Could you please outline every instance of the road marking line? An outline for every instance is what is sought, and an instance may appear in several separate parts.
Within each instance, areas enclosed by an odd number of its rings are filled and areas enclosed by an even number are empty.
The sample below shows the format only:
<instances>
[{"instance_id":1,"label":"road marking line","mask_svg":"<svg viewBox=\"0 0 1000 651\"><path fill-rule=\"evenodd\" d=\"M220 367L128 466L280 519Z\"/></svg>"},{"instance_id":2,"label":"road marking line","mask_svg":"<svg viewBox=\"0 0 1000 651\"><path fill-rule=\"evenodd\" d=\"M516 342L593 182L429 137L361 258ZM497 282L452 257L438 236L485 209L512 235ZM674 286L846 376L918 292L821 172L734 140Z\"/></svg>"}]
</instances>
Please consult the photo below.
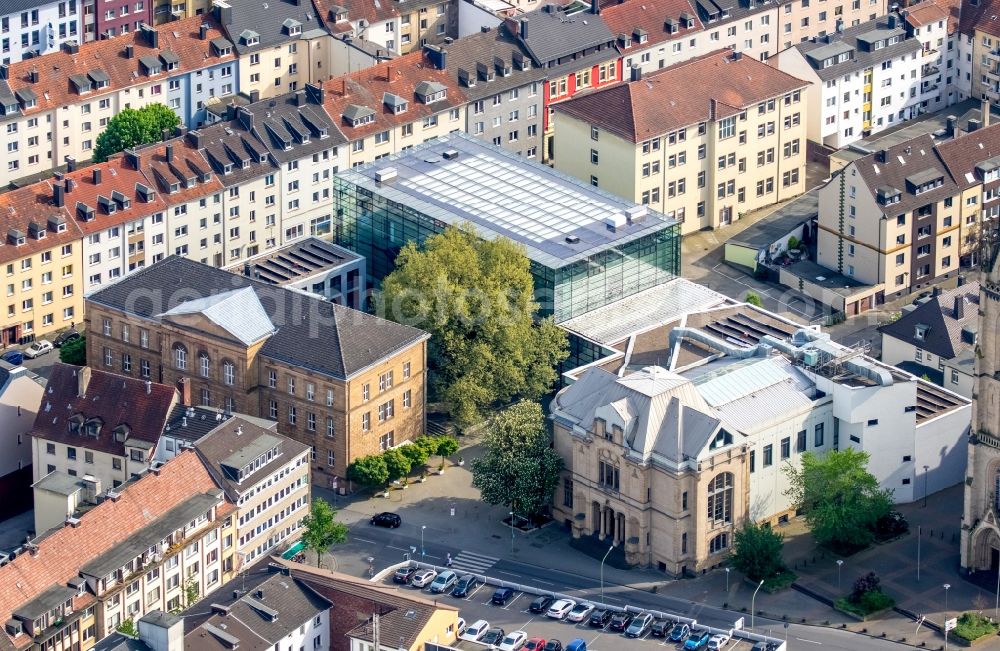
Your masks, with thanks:
<instances>
[{"instance_id":1,"label":"road marking line","mask_svg":"<svg viewBox=\"0 0 1000 651\"><path fill-rule=\"evenodd\" d=\"M805 642L818 645L822 645L822 643L820 642L815 641L796 637L795 639L799 641Z\"/></svg>"},{"instance_id":2,"label":"road marking line","mask_svg":"<svg viewBox=\"0 0 1000 651\"><path fill-rule=\"evenodd\" d=\"M503 608L505 610L510 609L508 608L521 597L525 593L518 593L515 597L508 602L508 604L504 605Z\"/></svg>"},{"instance_id":3,"label":"road marking line","mask_svg":"<svg viewBox=\"0 0 1000 651\"><path fill-rule=\"evenodd\" d=\"M408 548L401 548L390 545L386 545L387 548L408 553L411 550ZM354 539L357 540L361 540L359 539ZM368 542L370 541L366 541L364 542Z\"/></svg>"},{"instance_id":4,"label":"road marking line","mask_svg":"<svg viewBox=\"0 0 1000 651\"><path fill-rule=\"evenodd\" d=\"M351 540L356 541L358 541L370 544L379 544L378 542L371 540L366 539L359 537L355 536L351 538ZM407 551L409 550L405 550L403 551Z\"/></svg>"}]
</instances>

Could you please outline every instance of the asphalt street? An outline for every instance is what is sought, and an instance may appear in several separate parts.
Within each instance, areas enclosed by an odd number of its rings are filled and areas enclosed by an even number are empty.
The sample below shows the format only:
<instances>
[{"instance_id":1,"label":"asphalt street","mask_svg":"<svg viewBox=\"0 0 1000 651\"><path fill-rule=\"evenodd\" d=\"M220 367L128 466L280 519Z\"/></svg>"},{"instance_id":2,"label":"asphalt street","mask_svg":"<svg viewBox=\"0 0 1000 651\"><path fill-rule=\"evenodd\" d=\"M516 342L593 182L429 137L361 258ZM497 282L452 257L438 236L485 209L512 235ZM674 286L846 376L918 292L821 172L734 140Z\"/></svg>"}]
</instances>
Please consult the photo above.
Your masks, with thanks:
<instances>
[{"instance_id":1,"label":"asphalt street","mask_svg":"<svg viewBox=\"0 0 1000 651\"><path fill-rule=\"evenodd\" d=\"M362 521L351 526L349 542L334 548L337 570L358 576L366 575L370 556L376 570L401 562L408 552L416 560L443 566L448 555L452 556L454 569L460 574L464 571L486 576L499 581L535 586L538 593L556 592L587 600L601 601L601 583L597 560L581 570L587 573L575 573L530 563L530 548L523 551L529 558L522 561L492 557L457 548L436 536L421 538L410 531L372 527ZM788 624L787 632L783 622L757 617L754 622L754 631L780 638L787 636L789 649L810 649L816 647L832 651L900 651L905 645L830 628ZM750 627L750 614L729 611L611 582L604 582L604 601L612 605L654 609L689 617L712 627L729 628L742 616ZM524 542L519 539L514 542L519 550Z\"/></svg>"}]
</instances>

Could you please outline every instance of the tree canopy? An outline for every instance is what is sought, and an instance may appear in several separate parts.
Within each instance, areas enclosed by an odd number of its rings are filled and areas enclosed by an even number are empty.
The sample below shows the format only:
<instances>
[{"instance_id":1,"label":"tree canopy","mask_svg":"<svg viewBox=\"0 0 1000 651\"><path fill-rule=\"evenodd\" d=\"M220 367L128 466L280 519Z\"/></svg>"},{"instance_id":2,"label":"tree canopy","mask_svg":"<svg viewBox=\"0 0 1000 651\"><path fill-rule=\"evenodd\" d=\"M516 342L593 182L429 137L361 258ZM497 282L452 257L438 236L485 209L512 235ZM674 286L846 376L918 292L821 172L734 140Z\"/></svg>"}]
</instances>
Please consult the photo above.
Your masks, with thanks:
<instances>
[{"instance_id":1,"label":"tree canopy","mask_svg":"<svg viewBox=\"0 0 1000 651\"><path fill-rule=\"evenodd\" d=\"M492 504L509 504L517 515L527 517L538 515L548 506L558 482L563 463L561 457L551 448L544 415L540 403L524 400L492 416L484 437L485 454L472 461L473 485L480 490L483 501Z\"/></svg>"},{"instance_id":2,"label":"tree canopy","mask_svg":"<svg viewBox=\"0 0 1000 651\"><path fill-rule=\"evenodd\" d=\"M344 543L347 539L348 529L346 524L336 521L337 510L324 500L318 498L313 500L310 511L303 519L304 532L302 539L305 548L315 552L317 556L317 566L320 566L321 556L331 545Z\"/></svg>"},{"instance_id":3,"label":"tree canopy","mask_svg":"<svg viewBox=\"0 0 1000 651\"><path fill-rule=\"evenodd\" d=\"M93 156L94 162L104 162L112 155L130 148L145 144L155 143L163 139L163 129L173 130L180 122L179 116L162 103L154 103L138 109L124 108L109 121L106 128L96 139Z\"/></svg>"},{"instance_id":4,"label":"tree canopy","mask_svg":"<svg viewBox=\"0 0 1000 651\"><path fill-rule=\"evenodd\" d=\"M380 486L386 484L389 480L389 472L385 458L381 455L368 455L370 456L360 457L350 464L347 470L347 478L363 486Z\"/></svg>"},{"instance_id":5,"label":"tree canopy","mask_svg":"<svg viewBox=\"0 0 1000 651\"><path fill-rule=\"evenodd\" d=\"M385 451L381 455L384 461L388 474L388 481L394 481L406 477L411 468L411 460L399 449L393 448Z\"/></svg>"},{"instance_id":6,"label":"tree canopy","mask_svg":"<svg viewBox=\"0 0 1000 651\"><path fill-rule=\"evenodd\" d=\"M443 403L459 427L481 421L486 410L518 398L537 399L544 395L557 379L556 365L568 355L567 336L550 318L535 320L538 309L529 262L522 247L507 239L484 240L478 237L471 226L451 227L427 240L420 249L412 241L403 247L396 260L396 269L384 279L380 310L387 318L423 329L431 334L428 356L432 397Z\"/></svg>"},{"instance_id":7,"label":"tree canopy","mask_svg":"<svg viewBox=\"0 0 1000 651\"><path fill-rule=\"evenodd\" d=\"M64 343L59 349L59 355L60 361L66 364L70 364L80 366L86 365L86 345L85 336L82 336L77 339Z\"/></svg>"},{"instance_id":8,"label":"tree canopy","mask_svg":"<svg viewBox=\"0 0 1000 651\"><path fill-rule=\"evenodd\" d=\"M801 509L818 543L841 553L850 553L873 543L878 520L888 514L892 506L891 491L880 489L877 479L867 471L869 453L848 448L843 450L833 450L821 456L808 452L801 456L801 470L789 465L784 468L792 484L786 493L792 500L796 508Z\"/></svg>"},{"instance_id":9,"label":"tree canopy","mask_svg":"<svg viewBox=\"0 0 1000 651\"><path fill-rule=\"evenodd\" d=\"M754 583L774 576L786 568L782 559L783 536L765 525L749 522L741 528L735 531L732 555L733 566Z\"/></svg>"}]
</instances>

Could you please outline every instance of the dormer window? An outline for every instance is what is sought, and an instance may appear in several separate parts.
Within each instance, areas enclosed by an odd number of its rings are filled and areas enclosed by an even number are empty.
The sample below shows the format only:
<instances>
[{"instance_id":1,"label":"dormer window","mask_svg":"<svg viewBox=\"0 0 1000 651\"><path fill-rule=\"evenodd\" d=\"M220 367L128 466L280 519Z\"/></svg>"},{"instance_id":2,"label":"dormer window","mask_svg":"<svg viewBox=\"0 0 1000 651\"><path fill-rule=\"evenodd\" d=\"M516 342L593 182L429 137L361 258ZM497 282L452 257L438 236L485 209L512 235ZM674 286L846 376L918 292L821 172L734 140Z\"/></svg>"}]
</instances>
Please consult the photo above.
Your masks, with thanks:
<instances>
[{"instance_id":1,"label":"dormer window","mask_svg":"<svg viewBox=\"0 0 1000 651\"><path fill-rule=\"evenodd\" d=\"M245 46L253 46L259 44L259 34L252 30L245 30L240 34L240 38Z\"/></svg>"},{"instance_id":2,"label":"dormer window","mask_svg":"<svg viewBox=\"0 0 1000 651\"><path fill-rule=\"evenodd\" d=\"M915 327L914 338L920 341L925 340L927 332L929 331L929 326L922 324L917 324Z\"/></svg>"},{"instance_id":3,"label":"dormer window","mask_svg":"<svg viewBox=\"0 0 1000 651\"><path fill-rule=\"evenodd\" d=\"M447 99L447 87L438 82L421 81L415 88L415 94L422 103L429 104Z\"/></svg>"},{"instance_id":4,"label":"dormer window","mask_svg":"<svg viewBox=\"0 0 1000 651\"><path fill-rule=\"evenodd\" d=\"M81 433L85 419L81 414L77 414L69 418L68 425L68 429L69 433L76 434Z\"/></svg>"},{"instance_id":5,"label":"dormer window","mask_svg":"<svg viewBox=\"0 0 1000 651\"><path fill-rule=\"evenodd\" d=\"M65 220L61 215L57 215L49 217L47 225L48 226L48 230L52 230L57 233L62 233L66 231L66 225Z\"/></svg>"},{"instance_id":6,"label":"dormer window","mask_svg":"<svg viewBox=\"0 0 1000 651\"><path fill-rule=\"evenodd\" d=\"M84 426L84 431L87 435L95 437L98 436L103 425L103 421L99 418L92 418L87 420Z\"/></svg>"},{"instance_id":7,"label":"dormer window","mask_svg":"<svg viewBox=\"0 0 1000 651\"><path fill-rule=\"evenodd\" d=\"M116 426L113 432L114 436L116 442L122 443L126 442L128 438L130 433L130 429L128 425L122 424L117 426Z\"/></svg>"},{"instance_id":8,"label":"dormer window","mask_svg":"<svg viewBox=\"0 0 1000 651\"><path fill-rule=\"evenodd\" d=\"M37 96L31 89L25 88L16 92L15 95L21 103L22 108L27 109L34 108L37 104Z\"/></svg>"},{"instance_id":9,"label":"dormer window","mask_svg":"<svg viewBox=\"0 0 1000 651\"><path fill-rule=\"evenodd\" d=\"M710 444L709 449L713 450L733 444L733 438L731 434L724 430L720 430Z\"/></svg>"},{"instance_id":10,"label":"dormer window","mask_svg":"<svg viewBox=\"0 0 1000 651\"><path fill-rule=\"evenodd\" d=\"M301 23L293 19L289 18L283 22L283 29L287 35L292 36L296 36L301 34Z\"/></svg>"},{"instance_id":11,"label":"dormer window","mask_svg":"<svg viewBox=\"0 0 1000 651\"><path fill-rule=\"evenodd\" d=\"M103 89L110 86L110 77L102 70L94 70L87 75L97 89Z\"/></svg>"},{"instance_id":12,"label":"dormer window","mask_svg":"<svg viewBox=\"0 0 1000 651\"><path fill-rule=\"evenodd\" d=\"M140 64L144 70L147 76L153 76L162 73L162 64L159 58L151 56L144 56L140 58Z\"/></svg>"},{"instance_id":13,"label":"dormer window","mask_svg":"<svg viewBox=\"0 0 1000 651\"><path fill-rule=\"evenodd\" d=\"M173 71L179 69L179 58L175 53L165 50L160 52L160 58L167 71Z\"/></svg>"},{"instance_id":14,"label":"dormer window","mask_svg":"<svg viewBox=\"0 0 1000 651\"><path fill-rule=\"evenodd\" d=\"M232 51L232 44L227 39L219 37L211 41L211 44L216 56L222 57L230 55Z\"/></svg>"},{"instance_id":15,"label":"dormer window","mask_svg":"<svg viewBox=\"0 0 1000 651\"><path fill-rule=\"evenodd\" d=\"M26 237L25 233L15 228L8 229L8 241L12 244L16 246L22 245L26 243Z\"/></svg>"},{"instance_id":16,"label":"dormer window","mask_svg":"<svg viewBox=\"0 0 1000 651\"><path fill-rule=\"evenodd\" d=\"M352 127L358 127L375 122L375 111L368 107L353 104L346 107L343 114L344 120ZM290 143L287 143L287 148L290 148Z\"/></svg>"},{"instance_id":17,"label":"dormer window","mask_svg":"<svg viewBox=\"0 0 1000 651\"><path fill-rule=\"evenodd\" d=\"M633 40L640 44L645 44L648 40L648 35L645 30L640 28L636 28L633 32ZM671 24L676 28L677 24L675 22Z\"/></svg>"},{"instance_id":18,"label":"dormer window","mask_svg":"<svg viewBox=\"0 0 1000 651\"><path fill-rule=\"evenodd\" d=\"M171 182L169 185L169 193L173 194L174 193L178 192L180 188L180 183L178 182Z\"/></svg>"},{"instance_id":19,"label":"dormer window","mask_svg":"<svg viewBox=\"0 0 1000 651\"><path fill-rule=\"evenodd\" d=\"M385 105L395 116L406 112L408 108L408 101L400 96L386 92L383 97L383 102Z\"/></svg>"},{"instance_id":20,"label":"dormer window","mask_svg":"<svg viewBox=\"0 0 1000 651\"><path fill-rule=\"evenodd\" d=\"M231 173L233 168L233 164L231 163L225 163L223 167L223 172L226 176L227 175Z\"/></svg>"},{"instance_id":21,"label":"dormer window","mask_svg":"<svg viewBox=\"0 0 1000 651\"><path fill-rule=\"evenodd\" d=\"M188 177L186 180L186 187L188 188L192 188L196 186L197 181L197 177L191 176L193 177Z\"/></svg>"}]
</instances>

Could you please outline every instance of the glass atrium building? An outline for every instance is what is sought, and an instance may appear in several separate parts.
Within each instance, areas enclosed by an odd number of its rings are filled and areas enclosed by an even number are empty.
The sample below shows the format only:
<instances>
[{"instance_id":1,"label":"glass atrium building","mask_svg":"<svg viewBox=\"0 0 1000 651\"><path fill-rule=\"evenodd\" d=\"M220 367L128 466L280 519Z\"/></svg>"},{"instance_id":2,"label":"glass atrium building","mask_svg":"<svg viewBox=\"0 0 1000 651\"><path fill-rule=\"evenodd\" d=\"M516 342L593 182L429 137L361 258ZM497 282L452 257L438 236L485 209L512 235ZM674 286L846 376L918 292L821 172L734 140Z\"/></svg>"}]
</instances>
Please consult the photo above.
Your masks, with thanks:
<instances>
[{"instance_id":1,"label":"glass atrium building","mask_svg":"<svg viewBox=\"0 0 1000 651\"><path fill-rule=\"evenodd\" d=\"M482 238L506 237L522 245L531 263L536 296L544 315L553 314L559 323L666 281L680 274L680 225L661 214L636 205L543 166L464 134L454 133L363 166L341 172L334 179L336 209L335 242L365 257L370 280L376 285L394 269L394 261L403 244L413 240L419 243L448 226L471 223Z\"/></svg>"}]
</instances>

